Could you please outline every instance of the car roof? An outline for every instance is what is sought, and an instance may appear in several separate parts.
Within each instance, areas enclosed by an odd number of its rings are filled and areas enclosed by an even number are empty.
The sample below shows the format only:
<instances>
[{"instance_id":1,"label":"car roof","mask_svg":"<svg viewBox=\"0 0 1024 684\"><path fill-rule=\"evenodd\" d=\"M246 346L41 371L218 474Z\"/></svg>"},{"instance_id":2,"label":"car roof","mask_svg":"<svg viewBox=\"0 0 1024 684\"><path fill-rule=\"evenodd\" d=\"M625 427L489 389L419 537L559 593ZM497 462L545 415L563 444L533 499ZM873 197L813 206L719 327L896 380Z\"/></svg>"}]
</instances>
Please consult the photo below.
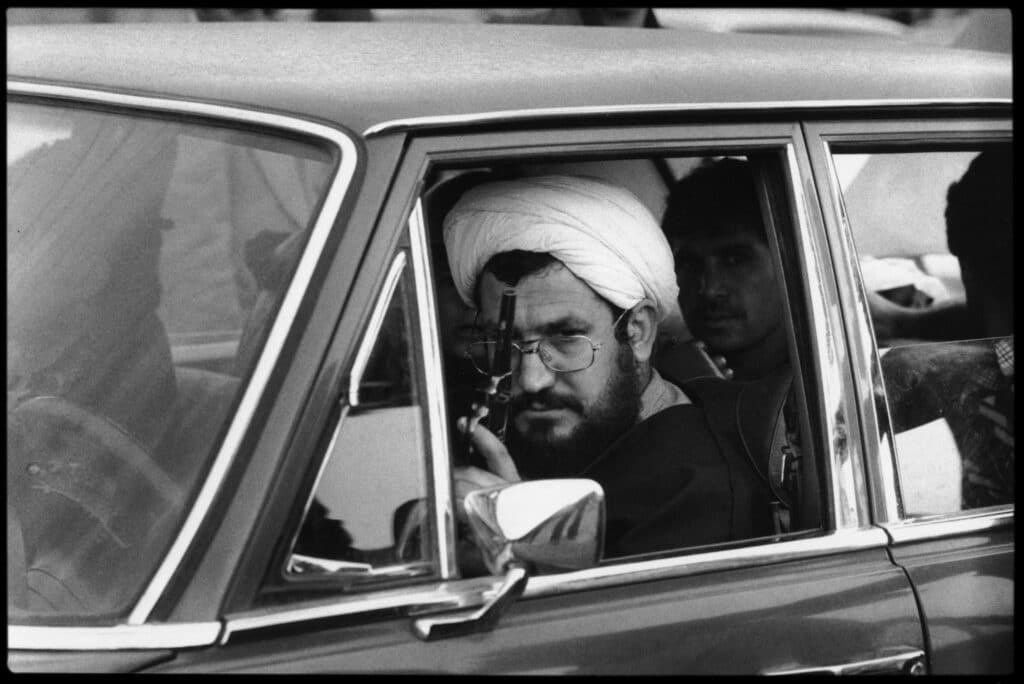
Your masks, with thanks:
<instances>
[{"instance_id":1,"label":"car roof","mask_svg":"<svg viewBox=\"0 0 1024 684\"><path fill-rule=\"evenodd\" d=\"M61 83L232 104L291 113L338 123L359 134L382 121L541 108L806 101L869 101L1012 98L1012 58L1007 55L884 42L785 36L741 35L666 30L565 26L303 22L229 22L198 24L92 24L7 27L8 78Z\"/></svg>"}]
</instances>

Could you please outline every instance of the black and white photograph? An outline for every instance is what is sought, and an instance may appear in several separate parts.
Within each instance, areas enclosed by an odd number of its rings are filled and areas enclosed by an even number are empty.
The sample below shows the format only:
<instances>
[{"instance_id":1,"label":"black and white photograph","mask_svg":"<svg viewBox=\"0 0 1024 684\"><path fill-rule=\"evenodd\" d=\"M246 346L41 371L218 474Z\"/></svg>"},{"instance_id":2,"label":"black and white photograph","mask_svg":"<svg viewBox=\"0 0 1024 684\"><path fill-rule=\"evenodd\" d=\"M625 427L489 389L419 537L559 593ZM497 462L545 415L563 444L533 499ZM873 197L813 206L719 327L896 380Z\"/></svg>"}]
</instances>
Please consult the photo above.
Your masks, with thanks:
<instances>
[{"instance_id":1,"label":"black and white photograph","mask_svg":"<svg viewBox=\"0 0 1024 684\"><path fill-rule=\"evenodd\" d=\"M12 673L97 673L435 675L1011 675L1015 669L1013 92L1010 8L603 8L201 8L166 7L6 7L7 109L7 670Z\"/></svg>"}]
</instances>

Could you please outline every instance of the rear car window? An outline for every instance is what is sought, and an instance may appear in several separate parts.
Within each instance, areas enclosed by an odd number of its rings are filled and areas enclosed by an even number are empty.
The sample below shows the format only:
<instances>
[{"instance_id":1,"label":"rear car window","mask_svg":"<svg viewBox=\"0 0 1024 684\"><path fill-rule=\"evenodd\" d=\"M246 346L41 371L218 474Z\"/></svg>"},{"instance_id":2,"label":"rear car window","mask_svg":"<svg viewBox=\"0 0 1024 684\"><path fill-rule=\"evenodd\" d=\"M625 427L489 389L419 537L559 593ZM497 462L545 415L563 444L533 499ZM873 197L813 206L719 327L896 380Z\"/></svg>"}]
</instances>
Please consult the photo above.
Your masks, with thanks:
<instances>
[{"instance_id":1,"label":"rear car window","mask_svg":"<svg viewBox=\"0 0 1024 684\"><path fill-rule=\"evenodd\" d=\"M949 149L862 149L839 147L833 157L873 319L896 454L903 505L908 517L946 514L1014 503L1014 452L1012 152L1010 144L991 144Z\"/></svg>"}]
</instances>

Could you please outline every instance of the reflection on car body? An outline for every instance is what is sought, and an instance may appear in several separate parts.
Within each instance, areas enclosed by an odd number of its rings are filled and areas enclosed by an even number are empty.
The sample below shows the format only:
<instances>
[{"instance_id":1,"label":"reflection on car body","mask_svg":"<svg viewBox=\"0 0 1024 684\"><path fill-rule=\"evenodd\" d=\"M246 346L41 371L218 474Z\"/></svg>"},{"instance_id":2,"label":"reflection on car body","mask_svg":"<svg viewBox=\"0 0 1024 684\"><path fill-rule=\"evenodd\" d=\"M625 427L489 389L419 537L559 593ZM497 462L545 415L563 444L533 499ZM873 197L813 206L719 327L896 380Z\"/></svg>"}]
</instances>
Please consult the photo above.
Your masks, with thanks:
<instances>
[{"instance_id":1,"label":"reflection on car body","mask_svg":"<svg viewBox=\"0 0 1024 684\"><path fill-rule=\"evenodd\" d=\"M887 373L900 348L874 336L868 259L908 259L956 296L956 270L929 267L948 255L941 209L947 186L979 152L1012 146L1010 57L884 43L560 27L291 24L14 27L8 31L8 665L15 670L638 673L933 672L1007 673L1013 670L1013 500L972 507L956 496L919 500L920 452L910 457ZM738 384L749 403L727 427L757 468L772 469L772 455L799 446L790 517L771 534L597 560L605 522L596 490L535 493L526 482L474 500L473 539L455 522L451 450L459 368L445 347L460 310L446 306L435 189L468 171L520 176L567 173L605 177L625 185L660 219L669 186L703 160L742 157L752 168L782 304L790 373L778 393ZM934 173L906 186L907 216L888 225L867 211L884 199L875 172L916 153ZM913 218L918 251L887 249L883 234ZM501 512L523 493L548 507L519 522ZM491 542L475 573L461 561L474 538ZM598 524L573 536L554 532L582 518ZM957 438L941 457L956 466ZM690 337L681 316L671 335Z\"/></svg>"}]
</instances>

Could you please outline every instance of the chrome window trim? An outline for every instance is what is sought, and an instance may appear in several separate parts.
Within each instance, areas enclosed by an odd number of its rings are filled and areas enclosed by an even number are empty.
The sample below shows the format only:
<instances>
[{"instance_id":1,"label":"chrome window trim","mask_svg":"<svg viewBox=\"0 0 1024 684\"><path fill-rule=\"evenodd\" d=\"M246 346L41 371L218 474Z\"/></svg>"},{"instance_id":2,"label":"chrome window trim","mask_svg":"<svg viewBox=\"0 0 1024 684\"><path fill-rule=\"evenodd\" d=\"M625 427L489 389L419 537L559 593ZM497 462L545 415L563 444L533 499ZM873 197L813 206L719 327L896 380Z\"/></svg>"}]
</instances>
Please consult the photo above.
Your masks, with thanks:
<instances>
[{"instance_id":1,"label":"chrome window trim","mask_svg":"<svg viewBox=\"0 0 1024 684\"><path fill-rule=\"evenodd\" d=\"M500 578L482 577L451 582L436 582L432 584L323 599L292 606L286 609L272 608L251 610L228 616L220 639L220 644L226 644L235 633L293 624L328 618L340 617L391 609L409 609L410 614L461 609L481 605L490 598L500 585Z\"/></svg>"},{"instance_id":2,"label":"chrome window trim","mask_svg":"<svg viewBox=\"0 0 1024 684\"><path fill-rule=\"evenodd\" d=\"M866 484L860 469L858 441L854 438L860 426L845 404L851 395L852 379L847 368L842 316L835 306L828 307L827 303L833 301L829 287L830 279L826 271L830 251L824 227L811 225L811 201L807 196L793 145L789 143L786 147L786 158L796 220L797 237L803 257L803 277L807 286L807 297L814 333L811 342L816 354L815 362L819 372L823 418L826 424L827 452L830 468L830 480L833 485L831 505L834 512L836 529L841 530L857 528L862 524L860 512L862 504L866 502Z\"/></svg>"},{"instance_id":3,"label":"chrome window trim","mask_svg":"<svg viewBox=\"0 0 1024 684\"><path fill-rule=\"evenodd\" d=\"M348 402L351 408L359 407L359 386L378 337L383 322L406 263L405 253L400 251L395 255L385 279L384 285L378 296L367 327L355 357L350 375L350 380L348 392ZM340 428L340 421L335 430L335 435L331 438L333 443ZM331 452L327 452L328 459Z\"/></svg>"},{"instance_id":4,"label":"chrome window trim","mask_svg":"<svg viewBox=\"0 0 1024 684\"><path fill-rule=\"evenodd\" d=\"M887 547L889 540L883 529L874 526L832 532L816 537L756 545L739 548L653 560L626 562L557 575L531 577L523 596L529 598L615 586L619 584L684 577L715 571L722 571Z\"/></svg>"},{"instance_id":5,"label":"chrome window trim","mask_svg":"<svg viewBox=\"0 0 1024 684\"><path fill-rule=\"evenodd\" d=\"M441 363L442 350L437 325L438 318L434 292L428 277L429 265L428 238L422 200L418 198L408 222L410 234L410 244L421 337L422 360L426 381L425 398L429 421L431 465L432 500L434 504L434 525L436 547L440 552L437 559L440 576L445 579L457 576L456 535L449 457L449 436L447 430L445 393L443 371Z\"/></svg>"},{"instance_id":6,"label":"chrome window trim","mask_svg":"<svg viewBox=\"0 0 1024 684\"><path fill-rule=\"evenodd\" d=\"M958 107L1012 105L1012 98L908 98L902 99L819 100L739 102L669 103L638 105L605 105L506 110L472 113L405 118L386 121L368 127L363 133L364 138L401 131L438 127L519 122L527 120L546 120L574 117L602 115L739 111L739 112L760 111L770 112L787 110L887 108L932 107L954 108Z\"/></svg>"},{"instance_id":7,"label":"chrome window trim","mask_svg":"<svg viewBox=\"0 0 1024 684\"><path fill-rule=\"evenodd\" d=\"M216 643L222 631L222 622L205 622L199 623L146 624L142 625L122 625L95 627L8 625L8 650L88 651L137 650L183 648L207 646Z\"/></svg>"},{"instance_id":8,"label":"chrome window trim","mask_svg":"<svg viewBox=\"0 0 1024 684\"><path fill-rule=\"evenodd\" d=\"M340 154L340 163L331 182L301 258L283 299L278 313L230 425L193 505L169 551L129 615L127 625L143 625L177 569L219 490L251 421L296 315L301 301L355 172L359 152L355 141L344 131L291 116L254 111L228 106L158 97L121 94L84 88L32 83L8 79L8 93L88 102L148 111L206 117L233 123L242 123L300 133L320 139L334 146Z\"/></svg>"},{"instance_id":9,"label":"chrome window trim","mask_svg":"<svg viewBox=\"0 0 1024 684\"><path fill-rule=\"evenodd\" d=\"M838 277L840 288L854 304L846 308L844 315L852 318L847 324L846 339L856 369L869 368L868 378L855 371L853 375L854 392L850 395L859 398L858 406L864 444L878 436L876 445L879 458L870 458L871 449L862 461L869 470L874 470L880 482L871 498L874 519L880 522L900 519L902 512L902 502L899 496L898 473L894 467L895 455L891 429L881 430L880 419L873 403L877 396L885 397L880 361L875 343L874 329L862 279L858 256L830 146L826 141L823 149L827 170L829 190L838 221L838 243L835 251Z\"/></svg>"},{"instance_id":10,"label":"chrome window trim","mask_svg":"<svg viewBox=\"0 0 1024 684\"><path fill-rule=\"evenodd\" d=\"M979 512L969 511L954 514L912 518L880 526L890 535L893 545L947 538L959 535L982 533L987 531L1013 527L1015 515L1013 504Z\"/></svg>"},{"instance_id":11,"label":"chrome window trim","mask_svg":"<svg viewBox=\"0 0 1024 684\"><path fill-rule=\"evenodd\" d=\"M859 529L838 531L814 537L650 560L625 561L569 573L530 577L523 599L605 588L645 581L679 578L705 573L841 554L886 547L890 539L882 529L874 526ZM491 598L502 583L503 577L479 577L375 593L328 599L284 609L264 609L228 616L221 639L222 644L240 632L314 620L346 616L386 609L409 608L410 615L480 606Z\"/></svg>"}]
</instances>

